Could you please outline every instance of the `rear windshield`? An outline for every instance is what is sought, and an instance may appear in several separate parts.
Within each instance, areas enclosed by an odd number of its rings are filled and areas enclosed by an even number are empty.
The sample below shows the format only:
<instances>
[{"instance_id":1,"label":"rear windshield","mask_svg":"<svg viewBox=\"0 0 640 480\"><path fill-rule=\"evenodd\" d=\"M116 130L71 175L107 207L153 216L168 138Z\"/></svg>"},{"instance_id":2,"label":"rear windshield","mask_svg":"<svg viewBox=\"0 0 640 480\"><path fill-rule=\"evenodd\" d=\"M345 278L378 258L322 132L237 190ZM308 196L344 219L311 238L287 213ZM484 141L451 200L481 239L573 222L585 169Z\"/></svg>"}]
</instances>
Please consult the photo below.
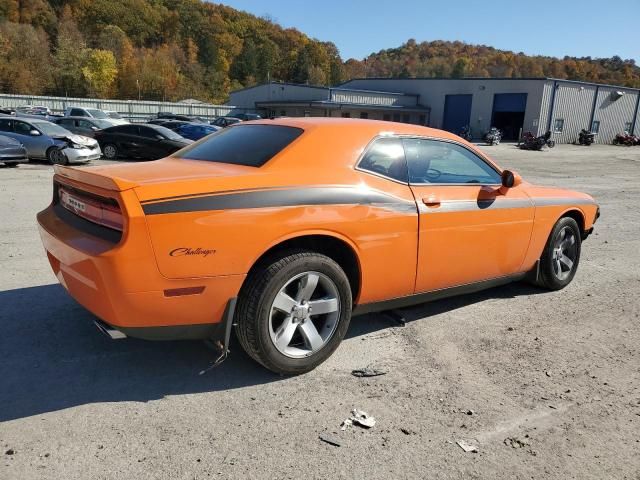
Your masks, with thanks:
<instances>
[{"instance_id":1,"label":"rear windshield","mask_svg":"<svg viewBox=\"0 0 640 480\"><path fill-rule=\"evenodd\" d=\"M184 149L179 151L179 158L194 160L200 160L256 167L260 167L281 151L302 134L303 130L298 128L276 125L240 125L224 129L209 136L204 140Z\"/></svg>"}]
</instances>

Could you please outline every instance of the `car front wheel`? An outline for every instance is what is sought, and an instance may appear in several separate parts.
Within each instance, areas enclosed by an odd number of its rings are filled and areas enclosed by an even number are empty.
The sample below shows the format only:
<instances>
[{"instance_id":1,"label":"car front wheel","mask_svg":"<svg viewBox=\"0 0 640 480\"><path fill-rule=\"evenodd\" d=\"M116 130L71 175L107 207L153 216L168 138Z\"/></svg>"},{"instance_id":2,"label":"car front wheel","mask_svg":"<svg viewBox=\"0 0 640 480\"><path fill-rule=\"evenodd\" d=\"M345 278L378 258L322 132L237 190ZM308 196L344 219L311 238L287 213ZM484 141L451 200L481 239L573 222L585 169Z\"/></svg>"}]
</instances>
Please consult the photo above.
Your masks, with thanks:
<instances>
[{"instance_id":1,"label":"car front wheel","mask_svg":"<svg viewBox=\"0 0 640 480\"><path fill-rule=\"evenodd\" d=\"M240 296L236 313L237 335L245 351L255 360L274 372L285 375L301 374L310 371L323 362L335 351L347 331L351 316L352 296L348 279L338 264L329 257L311 252L297 251L284 253L259 266L250 274Z\"/></svg>"},{"instance_id":2,"label":"car front wheel","mask_svg":"<svg viewBox=\"0 0 640 480\"><path fill-rule=\"evenodd\" d=\"M537 282L539 286L553 290L560 290L569 284L572 280L577 270L580 258L581 248L581 233L578 224L573 218L567 217L562 217L555 225L550 235L540 260L540 266L539 277Z\"/></svg>"}]
</instances>

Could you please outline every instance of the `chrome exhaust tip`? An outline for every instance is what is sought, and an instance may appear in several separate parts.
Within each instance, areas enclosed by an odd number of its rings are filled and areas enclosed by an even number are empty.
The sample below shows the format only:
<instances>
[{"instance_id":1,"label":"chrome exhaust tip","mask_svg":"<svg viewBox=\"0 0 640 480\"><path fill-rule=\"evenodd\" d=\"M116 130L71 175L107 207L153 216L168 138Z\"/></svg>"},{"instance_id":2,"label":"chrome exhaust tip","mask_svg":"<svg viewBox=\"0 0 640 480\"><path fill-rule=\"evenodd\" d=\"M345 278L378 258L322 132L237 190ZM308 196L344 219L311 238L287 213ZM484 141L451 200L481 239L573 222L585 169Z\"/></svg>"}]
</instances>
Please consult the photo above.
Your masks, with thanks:
<instances>
[{"instance_id":1,"label":"chrome exhaust tip","mask_svg":"<svg viewBox=\"0 0 640 480\"><path fill-rule=\"evenodd\" d=\"M94 320L94 323L99 330L103 333L108 336L113 340L115 340L127 338L127 336L122 332L99 320Z\"/></svg>"}]
</instances>

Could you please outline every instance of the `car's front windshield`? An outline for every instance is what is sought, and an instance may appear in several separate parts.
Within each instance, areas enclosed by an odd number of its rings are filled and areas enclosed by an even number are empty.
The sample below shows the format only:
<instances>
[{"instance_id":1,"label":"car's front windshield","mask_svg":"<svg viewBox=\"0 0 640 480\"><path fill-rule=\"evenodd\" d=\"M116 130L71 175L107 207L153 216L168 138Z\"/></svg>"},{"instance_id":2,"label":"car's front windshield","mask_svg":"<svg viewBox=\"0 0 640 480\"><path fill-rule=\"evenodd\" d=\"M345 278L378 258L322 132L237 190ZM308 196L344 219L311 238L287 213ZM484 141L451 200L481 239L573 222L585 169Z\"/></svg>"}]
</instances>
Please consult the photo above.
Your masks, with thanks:
<instances>
[{"instance_id":1,"label":"car's front windshield","mask_svg":"<svg viewBox=\"0 0 640 480\"><path fill-rule=\"evenodd\" d=\"M44 134L50 136L67 136L72 135L72 133L59 125L48 122L38 122L33 125L38 129Z\"/></svg>"},{"instance_id":2,"label":"car's front windshield","mask_svg":"<svg viewBox=\"0 0 640 480\"><path fill-rule=\"evenodd\" d=\"M96 109L86 109L86 111L90 113L92 117L100 119L105 119L109 118L107 114L104 111Z\"/></svg>"}]
</instances>

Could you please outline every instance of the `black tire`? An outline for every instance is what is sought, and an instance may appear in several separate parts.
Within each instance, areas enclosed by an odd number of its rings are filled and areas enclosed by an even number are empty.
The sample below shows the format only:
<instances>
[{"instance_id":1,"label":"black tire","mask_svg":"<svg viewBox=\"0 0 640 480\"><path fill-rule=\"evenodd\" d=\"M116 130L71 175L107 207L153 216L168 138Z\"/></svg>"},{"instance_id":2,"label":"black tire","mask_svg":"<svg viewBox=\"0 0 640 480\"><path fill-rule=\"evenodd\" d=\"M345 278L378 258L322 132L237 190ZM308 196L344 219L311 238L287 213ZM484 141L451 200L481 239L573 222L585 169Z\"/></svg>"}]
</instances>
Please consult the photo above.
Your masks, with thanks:
<instances>
[{"instance_id":1,"label":"black tire","mask_svg":"<svg viewBox=\"0 0 640 480\"><path fill-rule=\"evenodd\" d=\"M115 144L111 143L107 143L102 146L102 151L104 158L108 159L109 160L116 160L119 154L118 150Z\"/></svg>"},{"instance_id":2,"label":"black tire","mask_svg":"<svg viewBox=\"0 0 640 480\"><path fill-rule=\"evenodd\" d=\"M235 315L237 336L243 348L248 355L268 369L282 375L295 375L309 372L327 359L336 349L344 337L349 326L352 308L352 295L348 279L339 265L329 257L309 251L284 251L263 262L250 274L241 290ZM331 332L319 350L298 358L291 358L280 351L272 338L272 313L273 303L277 295L299 275L304 275L308 272L318 273L332 282L339 300L337 310L338 318L334 320ZM319 315L321 321L324 316Z\"/></svg>"},{"instance_id":3,"label":"black tire","mask_svg":"<svg viewBox=\"0 0 640 480\"><path fill-rule=\"evenodd\" d=\"M68 160L66 156L62 151L62 150L57 147L51 147L47 150L46 155L47 159L51 164L56 165L68 165Z\"/></svg>"},{"instance_id":4,"label":"black tire","mask_svg":"<svg viewBox=\"0 0 640 480\"><path fill-rule=\"evenodd\" d=\"M577 270L579 263L581 251L581 232L577 223L573 218L567 217L562 217L554 226L546 244L539 262L539 274L536 284L541 287L551 290L560 290L567 286L573 279ZM557 259L557 250L562 242L563 235L563 231L572 233L575 243L571 245L571 252L563 248L563 254L565 258L569 257L572 262L571 268L567 271L563 271L561 275L558 274L558 268L562 266L567 267L562 261ZM564 255L565 251L568 255Z\"/></svg>"},{"instance_id":5,"label":"black tire","mask_svg":"<svg viewBox=\"0 0 640 480\"><path fill-rule=\"evenodd\" d=\"M556 142L552 140L549 140L547 143L548 147L550 148L554 148L556 144Z\"/></svg>"}]
</instances>

